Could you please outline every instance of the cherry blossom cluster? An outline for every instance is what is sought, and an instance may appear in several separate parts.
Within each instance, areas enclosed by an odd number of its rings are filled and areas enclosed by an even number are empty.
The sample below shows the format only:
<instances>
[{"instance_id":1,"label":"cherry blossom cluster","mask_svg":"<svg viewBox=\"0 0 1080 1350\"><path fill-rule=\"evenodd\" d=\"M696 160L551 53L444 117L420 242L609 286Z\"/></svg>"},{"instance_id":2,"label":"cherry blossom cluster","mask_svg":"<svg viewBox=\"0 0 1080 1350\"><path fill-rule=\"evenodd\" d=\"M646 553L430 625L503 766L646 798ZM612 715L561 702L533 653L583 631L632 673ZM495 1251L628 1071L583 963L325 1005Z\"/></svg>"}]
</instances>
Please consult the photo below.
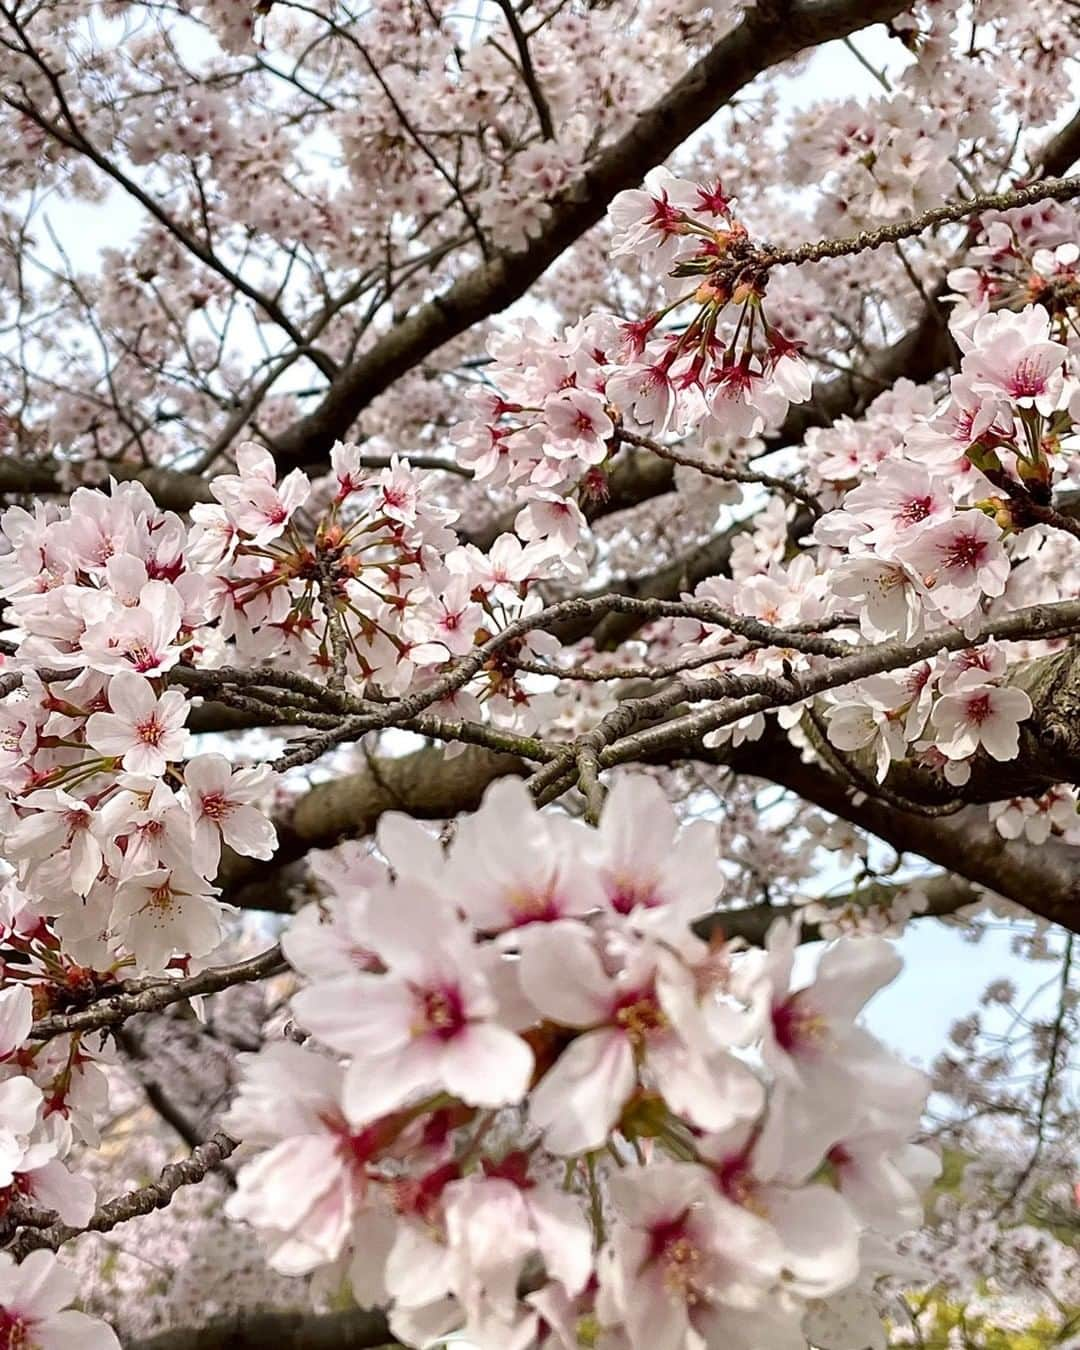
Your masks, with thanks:
<instances>
[{"instance_id":1,"label":"cherry blossom cluster","mask_svg":"<svg viewBox=\"0 0 1080 1350\"><path fill-rule=\"evenodd\" d=\"M905 35L915 59L898 73L885 94L874 97L825 99L797 113L784 164L790 181L821 190L815 220L821 233L840 234L932 207L942 200L964 194L972 175L989 186L994 182L995 162L1006 124L1013 116L1025 129L1048 126L1061 112L1052 84L1059 64L1076 58L1077 36L1065 14L1051 11L1037 19L1020 5L994 4L972 10L950 0L946 3L916 4L893 20L894 30Z\"/></svg>"},{"instance_id":2,"label":"cherry blossom cluster","mask_svg":"<svg viewBox=\"0 0 1080 1350\"><path fill-rule=\"evenodd\" d=\"M1047 201L1035 207L987 213L979 219L982 240L968 250L966 264L949 272L948 279L959 322L969 329L984 315L1000 308L1018 309L1033 299L1053 315L1064 315L1077 301L1077 214L1074 207Z\"/></svg>"},{"instance_id":3,"label":"cherry blossom cluster","mask_svg":"<svg viewBox=\"0 0 1080 1350\"><path fill-rule=\"evenodd\" d=\"M612 383L610 397L639 423L660 432L696 428L704 435L724 439L750 437L779 425L791 404L810 398L811 376L795 342L767 318L763 302L768 278L745 226L733 216L733 203L718 181L710 185L686 181L659 167L646 175L644 188L617 194L608 210L613 225L612 256L630 255L666 272L666 287L673 294L666 306L624 327L624 369ZM682 311L687 304L694 311L688 321Z\"/></svg>"},{"instance_id":4,"label":"cherry blossom cluster","mask_svg":"<svg viewBox=\"0 0 1080 1350\"><path fill-rule=\"evenodd\" d=\"M179 517L160 511L142 486L125 483L107 494L80 488L66 510L10 508L1 524L11 550L3 560L1 579L17 638L17 685L3 704L2 819L5 858L16 868L8 923L26 933L35 957L48 968L68 962L103 973L133 964L142 971L164 971L176 952L199 959L208 955L223 937L223 913L213 887L223 841L248 856L269 858L276 843L274 828L259 808L273 784L269 768L235 768L219 754L189 754L188 694L168 684L176 666L206 657L217 637L211 630L215 599L227 594L227 585L196 561L198 551Z\"/></svg>"},{"instance_id":5,"label":"cherry blossom cluster","mask_svg":"<svg viewBox=\"0 0 1080 1350\"><path fill-rule=\"evenodd\" d=\"M1026 691L1002 683L1008 669L1003 649L989 644L951 658L923 663L897 675L874 676L834 695L827 709L829 743L845 752L865 751L873 758L877 780L884 780L893 761L914 758L940 771L947 782L959 786L970 778L971 760L980 750L999 762L1015 759L1019 753L1020 724L1032 714L1032 703Z\"/></svg>"},{"instance_id":6,"label":"cherry blossom cluster","mask_svg":"<svg viewBox=\"0 0 1080 1350\"><path fill-rule=\"evenodd\" d=\"M97 1201L94 1185L70 1169L65 1160L77 1144L95 1145L106 1094L105 1080L96 1055L75 1036L40 1044L29 1040L35 1007L35 994L29 981L11 977L24 968L7 963L0 998L0 1214L6 1221L23 1212L53 1213L62 1223L81 1228L89 1222ZM51 1251L35 1251L17 1266L9 1253L0 1253L0 1334L10 1346L39 1346L43 1350L63 1350L75 1344L95 1350L119 1350L116 1336L106 1324L67 1307L76 1296L77 1280L73 1272L60 1265ZM5 945L11 953L30 951L30 933L9 930L7 913L4 918Z\"/></svg>"},{"instance_id":7,"label":"cherry blossom cluster","mask_svg":"<svg viewBox=\"0 0 1080 1350\"><path fill-rule=\"evenodd\" d=\"M94 1188L86 1179L71 1172L65 1163L75 1141L96 1144L98 1124L106 1095L105 1079L96 1055L74 1037L37 1045L29 1040L39 986L26 979L11 979L17 967L7 962L5 987L0 993L0 1133L2 1140L2 1175L0 1179L0 1206L4 1214L24 1204L56 1212L64 1222L79 1227L88 1221L97 1201ZM8 930L5 923L5 943L15 952L30 952L29 934Z\"/></svg>"},{"instance_id":8,"label":"cherry blossom cluster","mask_svg":"<svg viewBox=\"0 0 1080 1350\"><path fill-rule=\"evenodd\" d=\"M298 469L277 484L272 455L251 443L237 449L238 475L215 478L211 488L221 505L194 508L196 547L205 562L228 567L218 630L246 660L278 660L327 678L338 677L347 689L397 695L431 682L447 662L468 653L477 643L540 605L528 586L535 579L574 565L573 540L557 536L558 523L518 520L518 534L501 534L487 553L459 542L450 527L457 513L437 503L432 477L392 455L390 466L373 473L364 469L361 447L339 442L331 453L331 475L314 488ZM506 667L488 669L477 688L489 716L507 722L530 715L529 696ZM482 717L476 695L465 691L445 708ZM516 655L542 654L546 636L535 633L515 644ZM314 527L303 532L294 517L307 503Z\"/></svg>"},{"instance_id":9,"label":"cherry blossom cluster","mask_svg":"<svg viewBox=\"0 0 1080 1350\"><path fill-rule=\"evenodd\" d=\"M1071 426L1064 367L1069 348L1051 336L1052 316L1042 307L1029 306L1019 313L1003 311L981 317L968 332L956 324L952 329L964 351L961 369L952 379L949 400L940 412L916 422L907 432L903 453L880 460L873 475L852 486L851 468L819 466L839 487L846 478L840 508L817 521L813 535L819 543L847 554L837 562L837 590L860 602L860 626L867 637L914 636L929 619L963 624L982 611L983 602L1004 596L1010 579L1009 538L1044 520L1036 509L1049 501L1050 486L1069 468L1061 438Z\"/></svg>"},{"instance_id":10,"label":"cherry blossom cluster","mask_svg":"<svg viewBox=\"0 0 1080 1350\"><path fill-rule=\"evenodd\" d=\"M1073 844L1080 844L1080 814L1076 790L1063 784L1054 787L1038 798L1014 798L992 805L989 809L989 816L1001 836L1006 839L1026 838L1032 844L1042 844L1054 834Z\"/></svg>"},{"instance_id":11,"label":"cherry blossom cluster","mask_svg":"<svg viewBox=\"0 0 1080 1350\"><path fill-rule=\"evenodd\" d=\"M445 665L540 602L525 592L551 555L549 546L503 535L488 554L452 544L448 511L431 502L429 480L399 460L375 473L363 471L356 446L337 446L332 476L318 488L327 503L312 525L302 518L313 487L298 470L278 482L272 458L263 448L247 443L237 453L237 473L211 480L216 503L195 506L191 526L158 507L138 483L115 485L111 494L79 488L65 510L11 508L1 526L11 549L0 566L9 619L17 636L17 683L2 706L5 855L17 869L19 890L28 912L50 922L71 958L100 972L133 961L141 971L164 970L175 954L205 958L223 937L222 910L213 886L223 843L247 857L270 858L277 839L266 813L275 782L269 767L234 767L219 754L193 754L187 724L191 697L179 677L187 670L275 661L323 682L337 678L349 689L399 694L431 682ZM479 720L486 716L510 724L538 716L545 701L521 686L511 665L495 662L480 672L474 685L433 706ZM525 635L508 655L536 657L548 651L546 634Z\"/></svg>"},{"instance_id":12,"label":"cherry blossom cluster","mask_svg":"<svg viewBox=\"0 0 1080 1350\"><path fill-rule=\"evenodd\" d=\"M764 952L696 934L693 923L712 912L724 881L711 825L682 828L656 781L628 775L615 781L597 828L539 810L516 779L493 784L476 814L459 819L448 849L410 817L385 815L378 826L378 857L355 846L319 868L328 895L295 918L282 944L304 987L291 998L296 1040L272 1044L250 1059L226 1125L262 1151L242 1168L229 1212L263 1230L275 1270L345 1272L360 1305L387 1304L394 1335L416 1347L459 1327L483 1350L623 1345L631 1349L800 1342L802 1324L875 1275L868 1235L894 1236L921 1219L920 1190L937 1166L934 1155L910 1143L926 1084L855 1022L863 1003L898 972L899 959L882 939L844 940L826 951L809 985L791 980L798 929L778 922Z\"/></svg>"},{"instance_id":13,"label":"cherry blossom cluster","mask_svg":"<svg viewBox=\"0 0 1080 1350\"><path fill-rule=\"evenodd\" d=\"M515 486L532 500L518 518L517 529L524 539L556 533L549 520L556 511L564 517L560 534L572 545L584 523L576 504L565 498L565 488L578 484L585 500L605 495L604 465L618 448L621 422L658 433L694 431L729 447L779 426L791 404L810 398L810 374L796 343L766 317L763 301L766 278L744 226L732 216L732 203L718 182L710 186L679 179L660 167L647 174L644 189L619 193L611 203L612 257L628 256L664 270L671 295L663 306L637 321L619 322L609 313L593 313L555 338L532 319L488 341L495 364L486 373L496 392L483 389L470 396L477 415L454 430L457 458L483 482Z\"/></svg>"}]
</instances>

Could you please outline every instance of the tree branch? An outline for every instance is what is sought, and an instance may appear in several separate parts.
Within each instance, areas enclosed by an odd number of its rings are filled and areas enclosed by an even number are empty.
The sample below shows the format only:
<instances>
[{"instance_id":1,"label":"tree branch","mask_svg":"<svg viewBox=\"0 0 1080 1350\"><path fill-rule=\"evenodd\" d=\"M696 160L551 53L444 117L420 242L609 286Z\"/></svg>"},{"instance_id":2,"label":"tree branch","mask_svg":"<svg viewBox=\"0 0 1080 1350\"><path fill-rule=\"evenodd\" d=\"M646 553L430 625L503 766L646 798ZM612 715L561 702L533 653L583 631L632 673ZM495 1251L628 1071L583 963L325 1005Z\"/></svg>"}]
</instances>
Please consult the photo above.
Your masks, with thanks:
<instances>
[{"instance_id":1,"label":"tree branch","mask_svg":"<svg viewBox=\"0 0 1080 1350\"><path fill-rule=\"evenodd\" d=\"M770 726L761 740L745 744L720 758L741 772L770 780L837 816L870 831L897 850L919 856L1004 897L1035 914L1072 931L1080 931L1080 877L1077 873L1075 848L1051 839L1038 847L1022 839L1005 841L982 812L974 807L947 818L931 818L904 812L859 792L815 762L806 762L778 727Z\"/></svg>"},{"instance_id":2,"label":"tree branch","mask_svg":"<svg viewBox=\"0 0 1080 1350\"><path fill-rule=\"evenodd\" d=\"M1059 179L1043 179L1025 187L997 193L984 194L934 207L916 216L842 238L814 241L784 249L765 249L752 256L745 265L754 270L767 270L779 265L792 264L797 265L853 255L920 234L936 225L961 221L985 211L1004 211L1033 204L1042 200L1069 201L1080 195L1080 177Z\"/></svg>"},{"instance_id":3,"label":"tree branch","mask_svg":"<svg viewBox=\"0 0 1080 1350\"><path fill-rule=\"evenodd\" d=\"M129 1220L166 1207L179 1188L197 1183L233 1153L238 1146L238 1142L220 1130L209 1140L197 1146L188 1158L164 1167L157 1181L116 1198L99 1207L84 1228L74 1228L58 1223L46 1228L27 1228L18 1234L7 1250L20 1262L30 1251L42 1248L57 1249L67 1242L87 1232L106 1232Z\"/></svg>"},{"instance_id":4,"label":"tree branch","mask_svg":"<svg viewBox=\"0 0 1080 1350\"><path fill-rule=\"evenodd\" d=\"M244 1313L200 1327L179 1327L128 1344L124 1350L280 1350L379 1350L400 1345L391 1335L384 1313L351 1308L347 1311L322 1314L299 1312L264 1312Z\"/></svg>"},{"instance_id":5,"label":"tree branch","mask_svg":"<svg viewBox=\"0 0 1080 1350\"><path fill-rule=\"evenodd\" d=\"M498 0L499 7L503 14L515 43L521 65L521 73L534 105L544 140L555 140L555 133L550 108L535 71L527 39L511 0Z\"/></svg>"},{"instance_id":6,"label":"tree branch","mask_svg":"<svg viewBox=\"0 0 1080 1350\"><path fill-rule=\"evenodd\" d=\"M156 1011L196 996L216 993L237 984L260 980L285 969L280 949L276 945L258 956L229 965L209 969L195 975L180 979L144 978L122 982L117 992L98 999L85 1007L71 1012L47 1015L34 1022L30 1033L31 1038L43 1040L70 1032L86 1032L117 1024L136 1014Z\"/></svg>"},{"instance_id":7,"label":"tree branch","mask_svg":"<svg viewBox=\"0 0 1080 1350\"><path fill-rule=\"evenodd\" d=\"M707 938L714 933L721 933L729 938L740 938L753 946L763 946L769 929L777 919L796 919L812 907L839 911L851 905L869 914L876 909L887 909L898 894L906 890L917 889L925 894L928 907L915 918L946 918L967 907L979 904L984 897L984 889L963 878L946 872L930 877L916 877L907 882L870 882L861 887L857 892L815 900L809 905L792 905L778 906L763 904L737 909L716 911L695 923L694 927L700 936ZM802 941L809 942L822 940L820 925L803 920L801 931Z\"/></svg>"}]
</instances>

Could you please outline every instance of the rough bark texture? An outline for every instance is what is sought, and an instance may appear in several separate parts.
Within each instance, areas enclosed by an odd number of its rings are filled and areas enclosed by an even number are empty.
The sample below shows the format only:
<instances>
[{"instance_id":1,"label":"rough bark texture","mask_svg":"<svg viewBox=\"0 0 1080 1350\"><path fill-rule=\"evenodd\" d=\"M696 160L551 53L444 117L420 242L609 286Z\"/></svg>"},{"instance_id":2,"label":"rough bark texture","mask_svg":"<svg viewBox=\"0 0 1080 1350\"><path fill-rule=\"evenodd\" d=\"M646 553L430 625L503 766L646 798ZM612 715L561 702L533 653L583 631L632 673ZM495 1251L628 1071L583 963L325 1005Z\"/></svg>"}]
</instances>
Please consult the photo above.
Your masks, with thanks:
<instances>
[{"instance_id":1,"label":"rough bark texture","mask_svg":"<svg viewBox=\"0 0 1080 1350\"><path fill-rule=\"evenodd\" d=\"M372 1350L400 1344L390 1336L385 1317L382 1313L357 1309L325 1314L282 1312L255 1313L215 1322L199 1328L177 1328L143 1340L129 1342L124 1350Z\"/></svg>"},{"instance_id":2,"label":"rough bark texture","mask_svg":"<svg viewBox=\"0 0 1080 1350\"><path fill-rule=\"evenodd\" d=\"M1051 839L1039 847L1022 840L1004 841L979 807L968 807L949 817L919 815L867 796L816 763L807 763L776 728L771 728L762 741L741 747L733 758L733 768L786 786L808 801L870 831L900 851L913 853L1010 900L1032 913L1075 931L1080 931L1080 878L1077 874L1074 849Z\"/></svg>"},{"instance_id":3,"label":"rough bark texture","mask_svg":"<svg viewBox=\"0 0 1080 1350\"><path fill-rule=\"evenodd\" d=\"M729 763L736 771L771 781L866 829L901 851L916 854L979 886L988 888L1036 914L1075 930L1080 928L1080 886L1071 849L1052 840L1042 847L1002 839L979 807L968 807L952 815L923 815L868 796L864 788L818 763L806 762L774 725L759 742L745 744L735 751L708 752L690 745L673 757ZM398 759L373 761L366 771L314 787L297 805L291 821L282 825L283 854L294 863L310 848L328 847L342 838L370 834L383 810L402 809L422 818L443 819L477 807L486 787L499 776L526 771L522 761L477 749L448 760L441 748L432 746ZM234 857L227 860L223 876L225 899L249 908L284 911L294 908L303 879L299 867L283 867L280 859L266 864ZM1011 794L1009 784L1019 782L1014 765L980 761L973 776L992 801ZM1048 659L1049 684L1068 669L1070 697L1076 697L1076 653ZM1062 764L1043 758L1048 782L1066 781ZM1067 753L1075 766L1080 720L1072 720ZM916 790L916 778L905 775L901 781L908 792ZM922 790L928 792L930 781L923 775Z\"/></svg>"},{"instance_id":4,"label":"rough bark texture","mask_svg":"<svg viewBox=\"0 0 1080 1350\"><path fill-rule=\"evenodd\" d=\"M225 851L218 880L225 889L224 898L243 907L286 911L294 907L295 889L302 878L286 866L314 848L328 848L343 839L371 834L384 811L401 810L421 819L445 819L478 807L486 787L497 778L526 772L525 763L516 757L471 747L450 758L441 746L430 746L403 757L370 759L365 770L317 785L299 799L288 820L279 824L279 850L274 859L264 863Z\"/></svg>"}]
</instances>

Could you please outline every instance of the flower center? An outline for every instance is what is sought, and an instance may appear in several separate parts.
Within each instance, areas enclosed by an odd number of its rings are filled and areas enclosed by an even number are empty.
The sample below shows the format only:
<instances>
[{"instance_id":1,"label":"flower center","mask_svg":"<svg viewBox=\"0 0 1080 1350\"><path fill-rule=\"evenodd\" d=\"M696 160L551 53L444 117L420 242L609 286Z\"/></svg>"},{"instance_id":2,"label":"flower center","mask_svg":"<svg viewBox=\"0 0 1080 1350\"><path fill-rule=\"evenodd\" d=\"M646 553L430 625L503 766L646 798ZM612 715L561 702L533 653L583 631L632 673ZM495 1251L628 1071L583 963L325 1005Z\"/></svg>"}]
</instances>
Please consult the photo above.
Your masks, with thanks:
<instances>
[{"instance_id":1,"label":"flower center","mask_svg":"<svg viewBox=\"0 0 1080 1350\"><path fill-rule=\"evenodd\" d=\"M648 1261L660 1265L664 1288L672 1296L692 1304L701 1301L702 1295L700 1289L702 1254L687 1230L687 1210L675 1219L655 1224L650 1231L650 1248Z\"/></svg>"},{"instance_id":2,"label":"flower center","mask_svg":"<svg viewBox=\"0 0 1080 1350\"><path fill-rule=\"evenodd\" d=\"M665 1029L669 1024L666 1016L659 1004L654 993L650 991L638 991L625 996L617 1003L613 1012L613 1022L623 1030L635 1048L639 1048L651 1034Z\"/></svg>"},{"instance_id":3,"label":"flower center","mask_svg":"<svg viewBox=\"0 0 1080 1350\"><path fill-rule=\"evenodd\" d=\"M152 891L147 902L147 907L162 916L172 912L174 896L169 883L164 883Z\"/></svg>"},{"instance_id":4,"label":"flower center","mask_svg":"<svg viewBox=\"0 0 1080 1350\"><path fill-rule=\"evenodd\" d=\"M611 907L620 915L627 915L640 905L651 909L660 903L651 885L620 877L616 877L610 899Z\"/></svg>"},{"instance_id":5,"label":"flower center","mask_svg":"<svg viewBox=\"0 0 1080 1350\"><path fill-rule=\"evenodd\" d=\"M553 922L562 917L562 909L554 897L549 891L527 892L514 892L508 899L509 907L513 914L515 924L519 926L534 922Z\"/></svg>"},{"instance_id":6,"label":"flower center","mask_svg":"<svg viewBox=\"0 0 1080 1350\"><path fill-rule=\"evenodd\" d=\"M144 643L135 643L129 647L126 654L136 672L143 673L147 671L156 669L159 663L158 654Z\"/></svg>"},{"instance_id":7,"label":"flower center","mask_svg":"<svg viewBox=\"0 0 1080 1350\"><path fill-rule=\"evenodd\" d=\"M802 1002L797 993L781 1003L773 1005L771 1014L774 1036L779 1046L788 1054L797 1054L819 1049L827 1031L828 1025L824 1017Z\"/></svg>"},{"instance_id":8,"label":"flower center","mask_svg":"<svg viewBox=\"0 0 1080 1350\"><path fill-rule=\"evenodd\" d=\"M899 521L906 523L915 523L925 520L930 514L933 502L930 495L916 498L910 498L902 502L897 510L896 517Z\"/></svg>"},{"instance_id":9,"label":"flower center","mask_svg":"<svg viewBox=\"0 0 1080 1350\"><path fill-rule=\"evenodd\" d=\"M165 730L155 714L145 720L136 724L136 730L139 740L145 744L152 746L158 746L165 735Z\"/></svg>"},{"instance_id":10,"label":"flower center","mask_svg":"<svg viewBox=\"0 0 1080 1350\"><path fill-rule=\"evenodd\" d=\"M26 1320L14 1311L0 1307L0 1350L34 1350L39 1343L31 1337L31 1329Z\"/></svg>"},{"instance_id":11,"label":"flower center","mask_svg":"<svg viewBox=\"0 0 1080 1350\"><path fill-rule=\"evenodd\" d=\"M984 693L969 698L965 705L965 712L967 720L976 725L980 725L990 717L991 713L990 694Z\"/></svg>"},{"instance_id":12,"label":"flower center","mask_svg":"<svg viewBox=\"0 0 1080 1350\"><path fill-rule=\"evenodd\" d=\"M660 199L653 198L653 211L648 223L658 234L667 235L679 233L679 229L683 216L681 210L670 205L665 192Z\"/></svg>"},{"instance_id":13,"label":"flower center","mask_svg":"<svg viewBox=\"0 0 1080 1350\"><path fill-rule=\"evenodd\" d=\"M222 820L230 814L233 805L221 790L205 794L201 798L201 806L202 814L212 820Z\"/></svg>"},{"instance_id":14,"label":"flower center","mask_svg":"<svg viewBox=\"0 0 1080 1350\"><path fill-rule=\"evenodd\" d=\"M450 1040L464 1028L466 1020L461 992L456 986L445 986L437 988L417 991L417 1012L413 1027L413 1035L432 1035L441 1040Z\"/></svg>"},{"instance_id":15,"label":"flower center","mask_svg":"<svg viewBox=\"0 0 1080 1350\"><path fill-rule=\"evenodd\" d=\"M669 1292L691 1303L697 1302L700 1297L695 1287L701 1264L701 1252L685 1237L681 1237L671 1244L665 1252L664 1261L664 1285Z\"/></svg>"},{"instance_id":16,"label":"flower center","mask_svg":"<svg viewBox=\"0 0 1080 1350\"><path fill-rule=\"evenodd\" d=\"M725 1196L734 1203L758 1212L760 1205L755 1205L755 1199L758 1183L753 1173L749 1159L745 1152L727 1156L714 1169L717 1183Z\"/></svg>"},{"instance_id":17,"label":"flower center","mask_svg":"<svg viewBox=\"0 0 1080 1350\"><path fill-rule=\"evenodd\" d=\"M574 428L583 436L590 436L594 431L594 424L592 419L587 412L582 410L578 412L573 424Z\"/></svg>"},{"instance_id":18,"label":"flower center","mask_svg":"<svg viewBox=\"0 0 1080 1350\"><path fill-rule=\"evenodd\" d=\"M1033 359L1027 358L1018 364L1008 384L1009 393L1015 398L1033 397L1045 392L1047 386L1046 375Z\"/></svg>"},{"instance_id":19,"label":"flower center","mask_svg":"<svg viewBox=\"0 0 1080 1350\"><path fill-rule=\"evenodd\" d=\"M951 540L944 552L943 563L944 567L966 570L974 570L979 566L987 550L986 541L970 534L959 534Z\"/></svg>"}]
</instances>

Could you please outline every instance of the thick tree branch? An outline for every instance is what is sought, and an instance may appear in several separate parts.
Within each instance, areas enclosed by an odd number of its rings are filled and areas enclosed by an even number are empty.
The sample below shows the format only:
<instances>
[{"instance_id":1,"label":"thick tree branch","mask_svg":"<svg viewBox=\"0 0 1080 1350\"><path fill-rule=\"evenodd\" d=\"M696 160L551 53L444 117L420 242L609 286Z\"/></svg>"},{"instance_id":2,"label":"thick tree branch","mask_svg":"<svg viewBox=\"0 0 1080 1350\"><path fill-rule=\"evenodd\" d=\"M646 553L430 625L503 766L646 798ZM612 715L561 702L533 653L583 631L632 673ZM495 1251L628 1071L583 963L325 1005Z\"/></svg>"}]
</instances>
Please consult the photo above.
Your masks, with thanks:
<instances>
[{"instance_id":1,"label":"thick tree branch","mask_svg":"<svg viewBox=\"0 0 1080 1350\"><path fill-rule=\"evenodd\" d=\"M109 464L107 472L120 481L140 481L162 508L181 512L189 510L196 502L208 502L213 500L207 479L197 474L127 463ZM28 459L12 456L0 456L0 495L22 495L35 496L64 493L68 490L65 484L73 467L50 455L34 459Z\"/></svg>"},{"instance_id":2,"label":"thick tree branch","mask_svg":"<svg viewBox=\"0 0 1080 1350\"><path fill-rule=\"evenodd\" d=\"M1075 848L1051 839L1039 847L1022 840L1005 841L977 807L945 818L932 818L902 811L858 791L815 762L806 762L776 727L770 726L761 741L745 744L727 758L741 772L769 779L828 811L870 831L899 851L913 853L1012 901L1032 913L1074 931L1080 930L1080 876L1077 871Z\"/></svg>"},{"instance_id":3,"label":"thick tree branch","mask_svg":"<svg viewBox=\"0 0 1080 1350\"><path fill-rule=\"evenodd\" d=\"M1033 168L1048 178L1058 177L1066 173L1080 158L1080 109L1047 143L1034 161Z\"/></svg>"},{"instance_id":4,"label":"thick tree branch","mask_svg":"<svg viewBox=\"0 0 1080 1350\"><path fill-rule=\"evenodd\" d=\"M385 1316L382 1312L354 1309L324 1314L297 1312L261 1312L245 1313L198 1327L180 1327L126 1344L125 1350L375 1350L400 1344L391 1336Z\"/></svg>"}]
</instances>

